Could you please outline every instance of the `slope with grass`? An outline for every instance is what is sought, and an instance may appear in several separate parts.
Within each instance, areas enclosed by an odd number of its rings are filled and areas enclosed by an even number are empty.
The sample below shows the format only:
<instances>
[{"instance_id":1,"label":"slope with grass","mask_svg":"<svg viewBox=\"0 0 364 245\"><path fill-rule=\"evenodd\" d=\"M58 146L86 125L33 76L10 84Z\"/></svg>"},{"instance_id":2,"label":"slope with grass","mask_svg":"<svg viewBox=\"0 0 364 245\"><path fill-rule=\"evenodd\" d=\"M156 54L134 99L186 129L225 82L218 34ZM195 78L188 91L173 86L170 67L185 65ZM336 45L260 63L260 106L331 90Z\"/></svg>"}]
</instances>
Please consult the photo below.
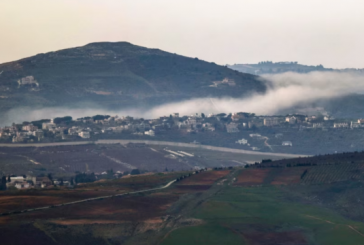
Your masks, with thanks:
<instances>
[{"instance_id":1,"label":"slope with grass","mask_svg":"<svg viewBox=\"0 0 364 245\"><path fill-rule=\"evenodd\" d=\"M0 64L0 95L2 101L0 111L19 106L74 106L74 103L86 103L90 102L110 108L140 104L146 105L163 103L174 100L196 97L213 96L228 96L239 97L250 91L259 92L265 92L265 85L255 76L234 71L226 67L203 61L196 58L191 58L162 51L158 49L150 49L123 42L112 43L108 42L92 43L85 46L67 49L38 55L9 63ZM215 82L219 82L217 86L212 86ZM228 82L222 82L226 78Z\"/></svg>"}]
</instances>

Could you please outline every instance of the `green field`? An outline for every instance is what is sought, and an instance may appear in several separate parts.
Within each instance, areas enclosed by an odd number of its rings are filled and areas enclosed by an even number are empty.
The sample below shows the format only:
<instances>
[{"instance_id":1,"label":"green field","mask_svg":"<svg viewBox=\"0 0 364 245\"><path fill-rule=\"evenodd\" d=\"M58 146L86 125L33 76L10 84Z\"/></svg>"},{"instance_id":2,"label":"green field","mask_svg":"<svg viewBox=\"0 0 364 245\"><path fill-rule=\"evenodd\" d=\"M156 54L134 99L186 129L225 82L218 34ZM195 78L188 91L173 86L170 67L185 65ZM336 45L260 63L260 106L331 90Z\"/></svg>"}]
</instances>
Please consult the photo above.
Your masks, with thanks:
<instances>
[{"instance_id":1,"label":"green field","mask_svg":"<svg viewBox=\"0 0 364 245\"><path fill-rule=\"evenodd\" d=\"M200 205L192 214L193 218L201 219L205 221L204 225L187 227L181 228L173 231L160 243L164 245L173 244L282 244L311 244L336 245L364 244L364 223L356 222L345 218L337 214L330 210L315 206L289 201L289 194L279 188L273 187L251 188L232 187L228 186L212 198Z\"/></svg>"}]
</instances>

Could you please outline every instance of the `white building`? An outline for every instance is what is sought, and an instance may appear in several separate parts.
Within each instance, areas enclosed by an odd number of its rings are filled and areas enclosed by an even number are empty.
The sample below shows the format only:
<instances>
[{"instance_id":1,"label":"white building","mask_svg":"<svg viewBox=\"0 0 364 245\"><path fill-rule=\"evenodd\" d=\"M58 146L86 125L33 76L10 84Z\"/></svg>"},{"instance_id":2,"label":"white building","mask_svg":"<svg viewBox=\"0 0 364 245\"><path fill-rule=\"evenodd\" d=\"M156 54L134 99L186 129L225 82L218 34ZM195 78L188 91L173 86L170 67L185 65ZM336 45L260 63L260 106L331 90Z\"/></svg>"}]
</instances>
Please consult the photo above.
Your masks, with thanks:
<instances>
[{"instance_id":1,"label":"white building","mask_svg":"<svg viewBox=\"0 0 364 245\"><path fill-rule=\"evenodd\" d=\"M336 128L348 128L349 126L349 124L345 122L341 123L334 123L333 127Z\"/></svg>"},{"instance_id":2,"label":"white building","mask_svg":"<svg viewBox=\"0 0 364 245\"><path fill-rule=\"evenodd\" d=\"M291 117L286 117L286 122L288 122L290 124L295 124L297 122L297 118L293 116L289 116Z\"/></svg>"},{"instance_id":3,"label":"white building","mask_svg":"<svg viewBox=\"0 0 364 245\"><path fill-rule=\"evenodd\" d=\"M151 130L147 131L146 130L144 134L147 135L151 136L155 136L155 131Z\"/></svg>"},{"instance_id":4,"label":"white building","mask_svg":"<svg viewBox=\"0 0 364 245\"><path fill-rule=\"evenodd\" d=\"M43 123L42 126L43 131L44 130L48 130L56 128L56 124L55 124L51 122L47 123Z\"/></svg>"},{"instance_id":5,"label":"white building","mask_svg":"<svg viewBox=\"0 0 364 245\"><path fill-rule=\"evenodd\" d=\"M230 124L226 124L226 129L228 133L235 133L239 132L238 125L235 123L231 122Z\"/></svg>"},{"instance_id":6,"label":"white building","mask_svg":"<svg viewBox=\"0 0 364 245\"><path fill-rule=\"evenodd\" d=\"M292 146L292 142L290 141L283 141L282 144L282 146Z\"/></svg>"},{"instance_id":7,"label":"white building","mask_svg":"<svg viewBox=\"0 0 364 245\"><path fill-rule=\"evenodd\" d=\"M361 126L361 124L357 122L353 122L352 120L350 127L350 128L354 129L352 128L360 128Z\"/></svg>"},{"instance_id":8,"label":"white building","mask_svg":"<svg viewBox=\"0 0 364 245\"><path fill-rule=\"evenodd\" d=\"M248 144L248 140L247 140L243 138L243 139L236 141L236 143L245 145Z\"/></svg>"},{"instance_id":9,"label":"white building","mask_svg":"<svg viewBox=\"0 0 364 245\"><path fill-rule=\"evenodd\" d=\"M268 127L273 126L279 125L280 123L280 122L279 118L274 117L270 117L268 118L264 118L263 123L263 125Z\"/></svg>"},{"instance_id":10,"label":"white building","mask_svg":"<svg viewBox=\"0 0 364 245\"><path fill-rule=\"evenodd\" d=\"M38 127L33 125L34 124L28 124L30 125L26 125L22 127L22 130L25 131L35 131L39 128Z\"/></svg>"},{"instance_id":11,"label":"white building","mask_svg":"<svg viewBox=\"0 0 364 245\"><path fill-rule=\"evenodd\" d=\"M90 133L91 132L83 131L79 133L79 136L82 138L86 139L90 138Z\"/></svg>"},{"instance_id":12,"label":"white building","mask_svg":"<svg viewBox=\"0 0 364 245\"><path fill-rule=\"evenodd\" d=\"M31 185L27 182L18 182L20 183L16 183L15 186L17 189L27 189L31 187Z\"/></svg>"},{"instance_id":13,"label":"white building","mask_svg":"<svg viewBox=\"0 0 364 245\"><path fill-rule=\"evenodd\" d=\"M323 123L313 123L312 126L314 128L323 128L324 124L323 126Z\"/></svg>"}]
</instances>

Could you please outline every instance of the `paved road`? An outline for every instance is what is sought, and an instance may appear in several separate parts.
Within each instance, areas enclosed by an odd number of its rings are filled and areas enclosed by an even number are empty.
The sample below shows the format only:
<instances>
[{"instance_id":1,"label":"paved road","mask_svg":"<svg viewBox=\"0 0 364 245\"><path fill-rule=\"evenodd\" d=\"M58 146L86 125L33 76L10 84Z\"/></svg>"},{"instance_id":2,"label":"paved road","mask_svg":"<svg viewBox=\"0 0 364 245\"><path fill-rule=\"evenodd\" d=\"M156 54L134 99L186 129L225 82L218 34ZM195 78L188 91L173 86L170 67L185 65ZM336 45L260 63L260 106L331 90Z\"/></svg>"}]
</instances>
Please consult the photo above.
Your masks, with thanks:
<instances>
[{"instance_id":1,"label":"paved road","mask_svg":"<svg viewBox=\"0 0 364 245\"><path fill-rule=\"evenodd\" d=\"M0 213L0 216L17 215L15 214L25 213L54 208L71 205L87 202L106 199L133 194L147 192L165 189L172 185L177 180L173 180L164 186L161 187L144 190L137 191L125 193L113 195L104 196L92 198L85 199L72 202L65 203L54 205L36 208L32 208L19 211L13 211L2 213Z\"/></svg>"},{"instance_id":2,"label":"paved road","mask_svg":"<svg viewBox=\"0 0 364 245\"><path fill-rule=\"evenodd\" d=\"M282 158L290 158L305 157L308 155L304 155L281 153L272 153L252 151L222 147L218 147L206 145L187 143L173 142L150 140L98 140L96 141L88 141L66 142L42 143L12 144L13 143L5 144L0 144L0 147L38 147L61 146L79 145L92 144L114 144L121 143L119 144L136 143L144 143L150 145L156 145L171 146L193 148L197 148L211 150L215 151L235 153L255 155L264 156L274 156Z\"/></svg>"}]
</instances>

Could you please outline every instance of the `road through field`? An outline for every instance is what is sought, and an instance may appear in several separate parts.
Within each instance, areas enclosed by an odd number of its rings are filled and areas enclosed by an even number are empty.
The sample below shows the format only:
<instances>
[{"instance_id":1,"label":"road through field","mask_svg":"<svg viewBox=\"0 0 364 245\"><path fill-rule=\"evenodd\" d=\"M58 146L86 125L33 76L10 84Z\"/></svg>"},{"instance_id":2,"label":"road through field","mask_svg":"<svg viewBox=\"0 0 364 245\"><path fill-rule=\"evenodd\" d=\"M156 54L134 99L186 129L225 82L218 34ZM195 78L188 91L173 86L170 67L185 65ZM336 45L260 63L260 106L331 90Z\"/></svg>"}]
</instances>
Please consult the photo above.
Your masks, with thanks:
<instances>
[{"instance_id":1,"label":"road through field","mask_svg":"<svg viewBox=\"0 0 364 245\"><path fill-rule=\"evenodd\" d=\"M125 193L113 195L104 196L92 198L84 199L76 201L54 205L41 207L37 208L32 208L19 211L13 211L2 213L0 213L0 216L16 215L16 214L32 212L42 210L60 207L77 204L87 202L99 200L102 200L116 197L129 195L134 194L147 192L160 190L165 189L172 185L177 180L172 180L164 186L161 187L144 190L137 191Z\"/></svg>"},{"instance_id":2,"label":"road through field","mask_svg":"<svg viewBox=\"0 0 364 245\"><path fill-rule=\"evenodd\" d=\"M0 147L38 147L61 146L81 145L92 144L117 144L140 143L144 143L149 145L173 146L177 147L198 148L202 149L215 151L235 153L265 156L267 157L272 156L283 158L288 158L307 157L307 155L303 155L283 153L273 153L253 151L237 149L222 147L189 143L174 142L151 140L109 140L105 140L89 141L63 142L43 143L34 143L18 144L16 143L0 144Z\"/></svg>"}]
</instances>

